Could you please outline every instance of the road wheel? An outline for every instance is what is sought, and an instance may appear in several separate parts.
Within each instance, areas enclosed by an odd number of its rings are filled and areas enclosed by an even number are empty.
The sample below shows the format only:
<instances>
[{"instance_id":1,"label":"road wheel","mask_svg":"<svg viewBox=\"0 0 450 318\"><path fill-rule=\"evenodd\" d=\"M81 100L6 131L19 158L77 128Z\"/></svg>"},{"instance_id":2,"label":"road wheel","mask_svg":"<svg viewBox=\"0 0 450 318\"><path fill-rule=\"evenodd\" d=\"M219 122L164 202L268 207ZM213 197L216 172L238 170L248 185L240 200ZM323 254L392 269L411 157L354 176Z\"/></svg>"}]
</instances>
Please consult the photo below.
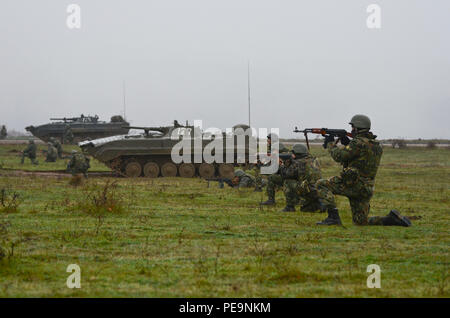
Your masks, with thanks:
<instances>
[{"instance_id":1,"label":"road wheel","mask_svg":"<svg viewBox=\"0 0 450 318\"><path fill-rule=\"evenodd\" d=\"M214 178L215 174L215 167L211 164L206 163L202 163L199 167L199 175L203 178Z\"/></svg>"},{"instance_id":2,"label":"road wheel","mask_svg":"<svg viewBox=\"0 0 450 318\"><path fill-rule=\"evenodd\" d=\"M157 178L159 174L160 170L159 165L154 162L148 162L144 165L143 172L145 177L152 178Z\"/></svg>"},{"instance_id":3,"label":"road wheel","mask_svg":"<svg viewBox=\"0 0 450 318\"><path fill-rule=\"evenodd\" d=\"M121 172L121 165L122 163L120 159L118 158L117 158L113 160L108 162L107 165L108 166L114 171L119 172Z\"/></svg>"},{"instance_id":4,"label":"road wheel","mask_svg":"<svg viewBox=\"0 0 450 318\"><path fill-rule=\"evenodd\" d=\"M220 164L218 170L219 170L219 174L221 178L227 178L232 179L234 176L234 169L233 165L229 164Z\"/></svg>"},{"instance_id":5,"label":"road wheel","mask_svg":"<svg viewBox=\"0 0 450 318\"><path fill-rule=\"evenodd\" d=\"M184 163L180 165L179 169L179 173L180 177L189 178L191 178L195 176L195 168L194 164L190 163Z\"/></svg>"},{"instance_id":6,"label":"road wheel","mask_svg":"<svg viewBox=\"0 0 450 318\"><path fill-rule=\"evenodd\" d=\"M173 163L171 162L167 162L163 164L161 168L161 172L162 176L167 177L175 177L177 174L177 166Z\"/></svg>"},{"instance_id":7,"label":"road wheel","mask_svg":"<svg viewBox=\"0 0 450 318\"><path fill-rule=\"evenodd\" d=\"M142 169L141 164L135 161L130 161L132 162L127 163L125 167L125 175L128 177L133 178L138 177L141 175Z\"/></svg>"}]
</instances>

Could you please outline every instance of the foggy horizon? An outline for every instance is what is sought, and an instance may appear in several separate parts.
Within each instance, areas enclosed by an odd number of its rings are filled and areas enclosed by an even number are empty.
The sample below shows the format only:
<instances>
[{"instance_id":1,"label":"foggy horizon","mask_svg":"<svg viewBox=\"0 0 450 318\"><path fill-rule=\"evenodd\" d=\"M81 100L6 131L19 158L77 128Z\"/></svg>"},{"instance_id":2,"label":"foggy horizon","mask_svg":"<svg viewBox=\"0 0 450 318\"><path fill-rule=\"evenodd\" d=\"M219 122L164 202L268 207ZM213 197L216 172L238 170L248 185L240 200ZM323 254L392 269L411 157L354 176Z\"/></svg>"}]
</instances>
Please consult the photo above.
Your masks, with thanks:
<instances>
[{"instance_id":1,"label":"foggy horizon","mask_svg":"<svg viewBox=\"0 0 450 318\"><path fill-rule=\"evenodd\" d=\"M47 0L32 2L20 0L3 2L0 14L0 36L2 43L0 54L0 125L6 125L8 130L25 131L25 126L47 124L50 117L67 117L96 115L108 122L111 116L123 113L123 81L126 86L126 118L134 126L165 126L177 120L181 123L203 120L203 128L216 127L221 129L248 122L247 64L250 60L251 104L251 125L256 128L280 128L280 138L303 138L302 134L293 133L294 125L300 128L321 127L350 129L348 123L354 114L365 114L372 119L372 131L381 139L396 138L419 139L449 139L450 85L450 1L351 1L339 2L326 0L302 2L290 0L272 1L209 1L205 0L137 1L57 1ZM368 29L366 8L372 2L381 6L381 29ZM81 8L81 29L68 29L66 6L76 2Z\"/></svg>"}]
</instances>

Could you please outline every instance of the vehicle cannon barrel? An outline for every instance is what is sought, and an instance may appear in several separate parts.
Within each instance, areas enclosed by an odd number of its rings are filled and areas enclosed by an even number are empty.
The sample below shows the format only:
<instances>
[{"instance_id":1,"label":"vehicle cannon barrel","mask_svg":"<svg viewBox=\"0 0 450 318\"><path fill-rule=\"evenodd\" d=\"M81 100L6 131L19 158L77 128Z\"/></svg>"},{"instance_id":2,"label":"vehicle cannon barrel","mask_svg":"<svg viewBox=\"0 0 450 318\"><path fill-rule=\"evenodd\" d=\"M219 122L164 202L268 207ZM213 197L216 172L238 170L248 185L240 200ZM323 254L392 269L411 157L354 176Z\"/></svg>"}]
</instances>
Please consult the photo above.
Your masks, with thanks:
<instances>
[{"instance_id":1,"label":"vehicle cannon barrel","mask_svg":"<svg viewBox=\"0 0 450 318\"><path fill-rule=\"evenodd\" d=\"M71 122L76 121L80 119L80 117L75 117L69 118L63 117L65 118L50 118L50 120L54 121L58 121Z\"/></svg>"}]
</instances>

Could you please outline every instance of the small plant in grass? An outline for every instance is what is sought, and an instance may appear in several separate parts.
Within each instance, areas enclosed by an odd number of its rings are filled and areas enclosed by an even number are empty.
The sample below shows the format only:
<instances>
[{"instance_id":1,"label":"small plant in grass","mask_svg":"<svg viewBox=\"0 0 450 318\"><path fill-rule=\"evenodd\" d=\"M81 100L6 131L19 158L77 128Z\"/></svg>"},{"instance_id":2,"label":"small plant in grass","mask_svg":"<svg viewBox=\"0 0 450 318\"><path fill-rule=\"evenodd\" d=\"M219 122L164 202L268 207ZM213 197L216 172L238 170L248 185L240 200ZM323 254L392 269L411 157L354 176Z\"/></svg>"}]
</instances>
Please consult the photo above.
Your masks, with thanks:
<instances>
[{"instance_id":1,"label":"small plant in grass","mask_svg":"<svg viewBox=\"0 0 450 318\"><path fill-rule=\"evenodd\" d=\"M84 191L84 196L78 204L77 208L82 211L88 214L93 215L97 215L102 214L102 215L114 213L120 213L124 211L124 205L122 197L118 194L117 189L117 181L111 182L109 179L104 185L100 186L96 185L91 187L87 187Z\"/></svg>"},{"instance_id":2,"label":"small plant in grass","mask_svg":"<svg viewBox=\"0 0 450 318\"><path fill-rule=\"evenodd\" d=\"M19 210L19 206L21 203L19 199L19 195L17 192L9 190L3 187L0 191L0 212L7 213L11 213L18 212Z\"/></svg>"},{"instance_id":3,"label":"small plant in grass","mask_svg":"<svg viewBox=\"0 0 450 318\"><path fill-rule=\"evenodd\" d=\"M11 241L8 234L9 234L9 229L11 225L11 223L5 220L0 220L0 261L4 260L5 259L9 259L13 256L14 252L14 245Z\"/></svg>"},{"instance_id":4,"label":"small plant in grass","mask_svg":"<svg viewBox=\"0 0 450 318\"><path fill-rule=\"evenodd\" d=\"M107 215L114 214L118 214L124 212L124 202L122 197L117 193L117 181L111 182L109 179L104 185L100 186L96 185L88 187L84 190L84 196L75 207L76 210L79 210L96 219L95 231L97 236L101 227L104 223L104 219Z\"/></svg>"}]
</instances>

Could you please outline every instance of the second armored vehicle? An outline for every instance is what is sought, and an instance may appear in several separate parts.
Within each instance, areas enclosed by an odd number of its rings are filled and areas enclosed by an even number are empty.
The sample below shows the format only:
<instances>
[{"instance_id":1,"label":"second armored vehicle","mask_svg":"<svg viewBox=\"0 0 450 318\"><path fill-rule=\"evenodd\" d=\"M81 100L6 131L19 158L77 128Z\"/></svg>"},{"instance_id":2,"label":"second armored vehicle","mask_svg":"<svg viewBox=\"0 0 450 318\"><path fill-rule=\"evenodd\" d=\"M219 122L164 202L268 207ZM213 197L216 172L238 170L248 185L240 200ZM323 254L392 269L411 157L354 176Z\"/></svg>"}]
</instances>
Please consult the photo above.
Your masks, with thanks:
<instances>
[{"instance_id":1,"label":"second armored vehicle","mask_svg":"<svg viewBox=\"0 0 450 318\"><path fill-rule=\"evenodd\" d=\"M84 140L102 138L111 136L127 134L129 130L129 123L124 120L122 116L112 116L110 122L100 121L98 116L87 116L81 115L80 117L66 118L50 118L54 122L38 126L29 126L25 128L35 136L47 143L51 137L58 138L62 142L75 144ZM71 136L69 138L65 136Z\"/></svg>"}]
</instances>

